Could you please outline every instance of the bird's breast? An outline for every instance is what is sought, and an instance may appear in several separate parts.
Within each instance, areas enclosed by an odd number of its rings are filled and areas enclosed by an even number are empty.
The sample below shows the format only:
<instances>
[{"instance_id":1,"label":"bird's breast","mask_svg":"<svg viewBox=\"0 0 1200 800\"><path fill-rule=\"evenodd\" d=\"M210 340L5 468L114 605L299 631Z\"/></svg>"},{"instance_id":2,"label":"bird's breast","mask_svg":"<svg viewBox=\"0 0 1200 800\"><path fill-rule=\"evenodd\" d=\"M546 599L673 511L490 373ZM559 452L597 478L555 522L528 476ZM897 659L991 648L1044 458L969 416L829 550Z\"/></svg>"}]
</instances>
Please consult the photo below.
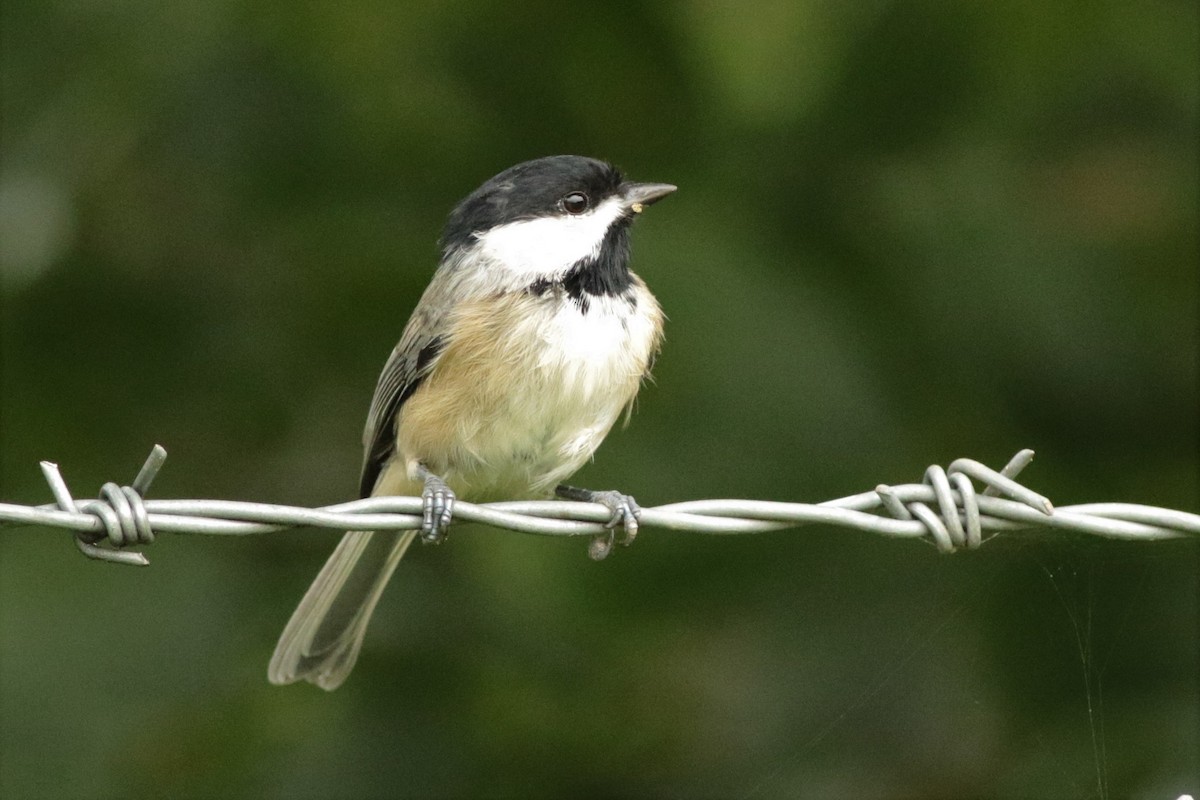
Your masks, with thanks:
<instances>
[{"instance_id":1,"label":"bird's breast","mask_svg":"<svg viewBox=\"0 0 1200 800\"><path fill-rule=\"evenodd\" d=\"M407 461L422 461L467 496L517 496L542 494L574 472L589 458L635 395L660 342L662 318L657 302L638 279L626 294L569 296L559 287L509 294L464 304L454 312L445 349L427 380L402 409L398 430L399 451Z\"/></svg>"}]
</instances>

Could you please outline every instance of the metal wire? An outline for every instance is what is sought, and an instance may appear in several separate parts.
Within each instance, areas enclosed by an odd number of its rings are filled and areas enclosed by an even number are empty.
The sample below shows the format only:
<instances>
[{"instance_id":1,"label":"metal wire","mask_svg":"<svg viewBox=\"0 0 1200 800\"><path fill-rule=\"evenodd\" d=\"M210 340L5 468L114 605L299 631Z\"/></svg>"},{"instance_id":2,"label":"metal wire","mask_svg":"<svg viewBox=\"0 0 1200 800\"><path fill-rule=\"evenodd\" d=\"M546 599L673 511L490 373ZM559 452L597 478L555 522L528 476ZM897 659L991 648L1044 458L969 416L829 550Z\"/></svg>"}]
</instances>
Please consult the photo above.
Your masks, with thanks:
<instances>
[{"instance_id":1,"label":"metal wire","mask_svg":"<svg viewBox=\"0 0 1200 800\"><path fill-rule=\"evenodd\" d=\"M879 485L876 490L817 504L743 500L698 500L641 509L640 526L714 534L740 534L780 530L812 524L841 526L893 537L928 539L944 552L977 547L996 533L1043 527L1129 540L1158 540L1200 535L1200 514L1128 503L1096 503L1055 508L1049 500L1013 480L1033 459L1033 450L1021 450L999 473L971 459L958 459L945 468L930 465L921 484ZM74 500L55 463L40 462L55 504L36 506L0 503L0 526L38 525L75 531L77 548L90 558L141 566L149 563L142 553L121 548L152 543L157 533L232 535L258 534L300 527L321 527L342 530L407 530L421 527L421 497L377 497L317 508L222 500L146 500L145 495L166 458L166 450L157 444L131 485L103 484L99 500ZM530 501L475 504L456 502L455 519L536 535L611 537L604 524L612 514L604 505L562 501ZM973 480L985 487L978 493Z\"/></svg>"}]
</instances>

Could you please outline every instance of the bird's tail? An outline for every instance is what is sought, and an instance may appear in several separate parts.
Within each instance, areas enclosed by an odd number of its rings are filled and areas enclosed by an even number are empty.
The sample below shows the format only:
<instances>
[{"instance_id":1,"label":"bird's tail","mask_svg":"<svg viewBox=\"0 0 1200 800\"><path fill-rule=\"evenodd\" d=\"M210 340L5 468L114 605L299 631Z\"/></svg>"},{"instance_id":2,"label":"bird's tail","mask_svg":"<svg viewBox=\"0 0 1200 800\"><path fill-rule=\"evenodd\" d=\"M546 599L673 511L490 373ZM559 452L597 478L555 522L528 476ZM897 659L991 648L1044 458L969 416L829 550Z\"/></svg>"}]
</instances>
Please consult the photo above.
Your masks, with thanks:
<instances>
[{"instance_id":1,"label":"bird's tail","mask_svg":"<svg viewBox=\"0 0 1200 800\"><path fill-rule=\"evenodd\" d=\"M281 635L269 666L268 679L275 684L287 684L303 679L327 690L336 689L348 676L357 658L369 619L387 582L415 536L417 531L403 531L392 536L366 531L351 531L346 533L304 596Z\"/></svg>"}]
</instances>

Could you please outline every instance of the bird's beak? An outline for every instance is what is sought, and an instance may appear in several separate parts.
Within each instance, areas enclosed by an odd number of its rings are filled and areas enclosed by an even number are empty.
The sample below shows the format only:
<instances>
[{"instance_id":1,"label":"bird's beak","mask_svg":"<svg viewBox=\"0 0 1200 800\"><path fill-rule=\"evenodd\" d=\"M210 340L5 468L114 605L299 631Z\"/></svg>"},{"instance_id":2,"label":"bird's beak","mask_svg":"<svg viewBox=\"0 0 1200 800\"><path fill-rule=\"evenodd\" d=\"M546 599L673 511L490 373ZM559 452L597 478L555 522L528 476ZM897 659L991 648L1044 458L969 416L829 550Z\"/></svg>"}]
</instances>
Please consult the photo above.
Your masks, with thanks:
<instances>
[{"instance_id":1,"label":"bird's beak","mask_svg":"<svg viewBox=\"0 0 1200 800\"><path fill-rule=\"evenodd\" d=\"M634 213L640 213L647 207L673 192L678 188L674 185L663 183L624 183L620 189L626 206Z\"/></svg>"}]
</instances>

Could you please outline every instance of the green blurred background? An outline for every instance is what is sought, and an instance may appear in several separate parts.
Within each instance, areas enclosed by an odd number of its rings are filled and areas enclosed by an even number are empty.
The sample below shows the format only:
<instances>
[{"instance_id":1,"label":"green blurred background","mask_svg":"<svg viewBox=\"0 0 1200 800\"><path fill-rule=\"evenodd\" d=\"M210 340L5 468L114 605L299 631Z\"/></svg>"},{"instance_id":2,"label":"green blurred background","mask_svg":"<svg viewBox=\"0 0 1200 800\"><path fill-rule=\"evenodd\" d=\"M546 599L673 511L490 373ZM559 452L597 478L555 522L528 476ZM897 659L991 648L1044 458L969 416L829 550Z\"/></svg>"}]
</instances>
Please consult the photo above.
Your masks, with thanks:
<instances>
[{"instance_id":1,"label":"green blurred background","mask_svg":"<svg viewBox=\"0 0 1200 800\"><path fill-rule=\"evenodd\" d=\"M667 344L629 430L613 434L576 482L631 492L646 505L710 496L816 501L919 479L926 465L969 455L998 467L1022 446L1039 452L1024 481L1060 504L1120 500L1198 511L1198 18L1194 2L670 2L570 4L539 2L92 3L13 0L3 3L3 167L0 173L0 500L49 502L36 462L58 460L77 497L132 476L155 441L172 452L152 496L229 498L320 506L354 496L361 426L378 372L432 270L441 223L454 203L493 173L526 158L569 151L613 160L633 177L682 187L637 225L633 260L670 315ZM1171 797L1200 788L1199 542L1117 543L1053 533L1014 534L948 558L928 545L821 527L734 539L651 531L601 565L587 561L584 543L463 528L443 547L413 550L383 599L354 675L337 693L266 684L266 664L281 628L337 537L317 530L238 539L160 536L143 571L85 561L64 533L32 528L0 531L0 793L7 797Z\"/></svg>"}]
</instances>

